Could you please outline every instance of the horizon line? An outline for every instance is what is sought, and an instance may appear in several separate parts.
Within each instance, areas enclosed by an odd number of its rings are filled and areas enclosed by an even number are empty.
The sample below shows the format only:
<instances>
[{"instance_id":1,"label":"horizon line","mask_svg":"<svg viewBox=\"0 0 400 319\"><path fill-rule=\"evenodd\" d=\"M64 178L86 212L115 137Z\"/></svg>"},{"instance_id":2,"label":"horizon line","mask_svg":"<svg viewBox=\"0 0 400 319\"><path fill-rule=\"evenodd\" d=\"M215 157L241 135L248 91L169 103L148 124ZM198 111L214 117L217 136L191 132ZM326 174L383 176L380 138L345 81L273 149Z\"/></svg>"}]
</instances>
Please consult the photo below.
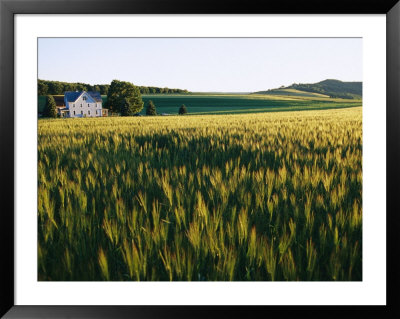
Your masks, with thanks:
<instances>
[{"instance_id":1,"label":"horizon line","mask_svg":"<svg viewBox=\"0 0 400 319\"><path fill-rule=\"evenodd\" d=\"M237 94L241 93L243 94L252 93L274 89L279 89L280 87L257 89L249 91L229 91L223 90L225 91L211 90L201 91L195 90L191 90L184 88L171 87L167 86L144 85L139 85L129 81L117 80L119 81L132 83L134 85L138 87L149 87L164 88L173 89L186 90L190 93L237 93ZM287 87L294 84L314 84L329 80L333 80L337 81L350 83L359 82L363 83L363 80L342 80L330 78L326 78L316 82L293 82L289 85L283 87ZM74 82L58 80L54 80L42 79L38 78L37 80L46 81L59 82L68 83L72 83L87 84L92 86L99 85L110 85L112 81L118 79L114 79L109 83L96 83L94 84L85 82L77 81Z\"/></svg>"}]
</instances>

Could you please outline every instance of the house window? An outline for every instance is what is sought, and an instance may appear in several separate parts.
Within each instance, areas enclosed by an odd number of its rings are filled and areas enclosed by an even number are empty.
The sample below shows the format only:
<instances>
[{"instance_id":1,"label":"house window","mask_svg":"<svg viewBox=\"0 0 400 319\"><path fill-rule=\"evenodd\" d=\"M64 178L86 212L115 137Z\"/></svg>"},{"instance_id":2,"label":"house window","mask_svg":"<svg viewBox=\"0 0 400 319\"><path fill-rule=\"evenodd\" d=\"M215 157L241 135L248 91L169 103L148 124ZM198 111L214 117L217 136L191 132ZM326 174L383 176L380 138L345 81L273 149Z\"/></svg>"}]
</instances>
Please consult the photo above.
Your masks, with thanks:
<instances>
[{"instance_id":1,"label":"house window","mask_svg":"<svg viewBox=\"0 0 400 319\"><path fill-rule=\"evenodd\" d=\"M82 103L81 106L82 108Z\"/></svg>"},{"instance_id":2,"label":"house window","mask_svg":"<svg viewBox=\"0 0 400 319\"><path fill-rule=\"evenodd\" d=\"M90 115L90 109L88 112L88 115Z\"/></svg>"},{"instance_id":3,"label":"house window","mask_svg":"<svg viewBox=\"0 0 400 319\"><path fill-rule=\"evenodd\" d=\"M88 104L88 107L90 107L90 104Z\"/></svg>"},{"instance_id":4,"label":"house window","mask_svg":"<svg viewBox=\"0 0 400 319\"><path fill-rule=\"evenodd\" d=\"M75 104L73 104L73 107L75 107Z\"/></svg>"},{"instance_id":5,"label":"house window","mask_svg":"<svg viewBox=\"0 0 400 319\"><path fill-rule=\"evenodd\" d=\"M73 111L74 116L75 115L75 111Z\"/></svg>"},{"instance_id":6,"label":"house window","mask_svg":"<svg viewBox=\"0 0 400 319\"><path fill-rule=\"evenodd\" d=\"M83 111L81 111L82 116L83 115Z\"/></svg>"},{"instance_id":7,"label":"house window","mask_svg":"<svg viewBox=\"0 0 400 319\"><path fill-rule=\"evenodd\" d=\"M83 100L86 100L86 96L83 96Z\"/></svg>"}]
</instances>

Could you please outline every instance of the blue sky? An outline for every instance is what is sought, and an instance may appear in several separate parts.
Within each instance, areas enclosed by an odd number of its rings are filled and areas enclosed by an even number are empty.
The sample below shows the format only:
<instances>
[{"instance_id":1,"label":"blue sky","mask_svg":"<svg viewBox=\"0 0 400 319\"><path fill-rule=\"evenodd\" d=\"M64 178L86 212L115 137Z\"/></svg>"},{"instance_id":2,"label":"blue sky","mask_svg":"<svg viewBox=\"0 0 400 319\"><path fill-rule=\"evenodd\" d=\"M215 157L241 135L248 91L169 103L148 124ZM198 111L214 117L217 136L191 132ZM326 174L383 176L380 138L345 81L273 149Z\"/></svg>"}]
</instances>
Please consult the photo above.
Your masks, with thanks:
<instances>
[{"instance_id":1,"label":"blue sky","mask_svg":"<svg viewBox=\"0 0 400 319\"><path fill-rule=\"evenodd\" d=\"M362 39L358 38L40 38L38 44L38 79L95 84L108 84L114 79L131 82L137 85L186 89L197 92L249 92L273 88L294 83L312 83L327 79L338 79L344 81L362 81Z\"/></svg>"}]
</instances>

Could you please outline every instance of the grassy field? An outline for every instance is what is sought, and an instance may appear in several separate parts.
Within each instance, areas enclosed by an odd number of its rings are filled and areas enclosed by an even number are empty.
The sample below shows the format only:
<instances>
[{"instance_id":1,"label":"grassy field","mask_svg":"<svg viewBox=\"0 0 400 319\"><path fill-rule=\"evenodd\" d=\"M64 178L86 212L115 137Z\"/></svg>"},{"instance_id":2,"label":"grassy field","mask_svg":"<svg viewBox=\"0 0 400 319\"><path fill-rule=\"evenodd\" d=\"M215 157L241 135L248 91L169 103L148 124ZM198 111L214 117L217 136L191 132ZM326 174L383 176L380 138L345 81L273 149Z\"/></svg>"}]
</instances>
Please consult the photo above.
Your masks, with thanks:
<instances>
[{"instance_id":1,"label":"grassy field","mask_svg":"<svg viewBox=\"0 0 400 319\"><path fill-rule=\"evenodd\" d=\"M221 114L252 113L305 110L322 109L345 108L357 106L361 106L361 101L332 99L313 96L302 96L252 95L218 94L208 94L206 95L144 95L143 100L147 106L147 100L153 100L159 113L177 114L180 105L185 104L188 110L189 114ZM143 109L142 114L145 114L145 109Z\"/></svg>"},{"instance_id":2,"label":"grassy field","mask_svg":"<svg viewBox=\"0 0 400 319\"><path fill-rule=\"evenodd\" d=\"M214 115L118 118L38 120L38 279L42 281L55 280L143 280L294 281L333 281L362 280L362 108L218 116Z\"/></svg>"},{"instance_id":3,"label":"grassy field","mask_svg":"<svg viewBox=\"0 0 400 319\"><path fill-rule=\"evenodd\" d=\"M272 90L267 93L269 95L289 96L304 97L310 97L325 98L329 98L329 96L327 95L311 92L307 92L294 89L282 88L284 89L276 89Z\"/></svg>"},{"instance_id":4,"label":"grassy field","mask_svg":"<svg viewBox=\"0 0 400 319\"><path fill-rule=\"evenodd\" d=\"M251 113L306 110L329 109L354 107L362 104L361 100L331 99L319 94L303 92L301 93L292 92L286 92L281 95L234 94L214 94L210 93L204 94L166 94L144 95L142 97L146 107L148 101L151 100L155 103L158 113L177 114L180 106L184 103L188 110L189 114L222 114ZM45 96L39 96L38 103L40 111L43 110L45 102ZM103 95L103 103L108 98ZM145 106L140 114L145 114Z\"/></svg>"}]
</instances>

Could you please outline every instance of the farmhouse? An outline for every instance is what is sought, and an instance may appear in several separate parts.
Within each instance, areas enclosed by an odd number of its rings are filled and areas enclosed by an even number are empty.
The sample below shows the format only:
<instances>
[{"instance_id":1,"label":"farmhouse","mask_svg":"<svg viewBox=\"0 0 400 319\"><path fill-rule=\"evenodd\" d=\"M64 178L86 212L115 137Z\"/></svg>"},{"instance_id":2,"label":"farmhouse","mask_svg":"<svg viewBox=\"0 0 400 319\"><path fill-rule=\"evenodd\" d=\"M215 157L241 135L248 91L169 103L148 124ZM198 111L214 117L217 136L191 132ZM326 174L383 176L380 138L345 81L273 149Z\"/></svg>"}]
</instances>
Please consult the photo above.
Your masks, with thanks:
<instances>
[{"instance_id":1,"label":"farmhouse","mask_svg":"<svg viewBox=\"0 0 400 319\"><path fill-rule=\"evenodd\" d=\"M64 93L64 108L57 108L58 114L62 117L101 117L108 116L108 110L102 107L102 100L101 96L99 92L90 92L82 91L80 92L68 91Z\"/></svg>"}]
</instances>

